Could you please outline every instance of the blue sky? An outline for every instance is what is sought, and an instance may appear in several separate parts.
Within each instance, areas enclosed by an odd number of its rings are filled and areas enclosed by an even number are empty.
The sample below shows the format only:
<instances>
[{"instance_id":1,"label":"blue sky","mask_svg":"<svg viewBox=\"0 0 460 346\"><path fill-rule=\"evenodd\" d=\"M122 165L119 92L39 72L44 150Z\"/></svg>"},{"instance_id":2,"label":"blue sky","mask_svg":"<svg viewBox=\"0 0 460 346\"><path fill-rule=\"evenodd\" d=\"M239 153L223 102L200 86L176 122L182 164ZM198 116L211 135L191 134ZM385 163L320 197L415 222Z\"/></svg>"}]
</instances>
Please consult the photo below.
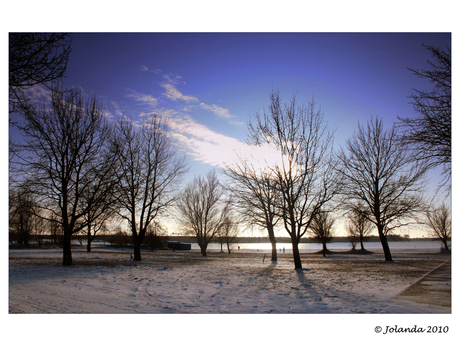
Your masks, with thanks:
<instances>
[{"instance_id":1,"label":"blue sky","mask_svg":"<svg viewBox=\"0 0 460 346\"><path fill-rule=\"evenodd\" d=\"M336 127L335 146L341 145L353 134L359 121L364 123L372 116L382 117L387 126L391 126L397 116L410 117L415 115L408 98L413 88L430 89L429 83L414 76L407 68L427 68L428 51L421 45L450 46L450 34L430 33L233 33L148 33L102 34L82 33L73 35L72 48L65 83L83 88L85 94L97 94L111 116L118 119L123 113L139 121L144 114L155 112L169 117L173 131L182 149L188 153L191 164L191 174L200 174L229 159L232 153L246 138L246 123L250 116L268 106L270 92L277 89L286 103L296 92L298 101L306 103L313 98L331 127Z\"/></svg>"},{"instance_id":2,"label":"blue sky","mask_svg":"<svg viewBox=\"0 0 460 346\"><path fill-rule=\"evenodd\" d=\"M295 92L299 102L306 103L314 98L317 106L321 108L330 127L336 129L333 147L337 148L354 133L359 122L364 123L374 116L382 117L389 128L400 117L416 116L408 98L413 88L431 90L428 81L416 77L407 68L423 69L428 67L427 61L430 57L423 44L444 47L451 45L451 34L437 33L143 33L78 33L72 35L72 48L64 84L81 87L86 95L96 94L105 106L108 116L118 120L124 113L138 122L144 115L155 112L169 119L171 130L182 151L187 154L191 169L188 179L232 160L246 138L246 125L249 118L269 105L269 93L278 89L282 98L287 103ZM439 180L439 170L430 173L432 192Z\"/></svg>"}]
</instances>

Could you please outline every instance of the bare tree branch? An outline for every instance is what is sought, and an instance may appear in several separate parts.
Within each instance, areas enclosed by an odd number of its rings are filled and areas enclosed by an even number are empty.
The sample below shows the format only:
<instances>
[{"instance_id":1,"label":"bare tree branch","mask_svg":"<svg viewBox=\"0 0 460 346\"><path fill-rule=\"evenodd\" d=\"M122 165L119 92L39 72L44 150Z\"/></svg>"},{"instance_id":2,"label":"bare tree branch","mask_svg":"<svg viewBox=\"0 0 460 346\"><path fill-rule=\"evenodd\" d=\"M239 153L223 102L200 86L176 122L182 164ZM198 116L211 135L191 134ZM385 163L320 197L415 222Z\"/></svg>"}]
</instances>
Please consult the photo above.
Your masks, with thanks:
<instances>
[{"instance_id":1,"label":"bare tree branch","mask_svg":"<svg viewBox=\"0 0 460 346\"><path fill-rule=\"evenodd\" d=\"M111 135L111 128L105 118L103 108L95 97L85 100L77 88L66 92L59 90L53 90L51 104L38 107L25 106L22 110L25 121L24 125L18 126L24 137L24 143L15 145L18 161L16 163L30 185L31 189L39 199L41 207L49 212L49 218L54 222L59 222L63 230L63 264L68 265L72 264L70 239L73 234L81 230L91 219L84 221L84 217L95 204L91 201L106 195L111 187L111 177L110 173L113 156L108 155L107 147L108 139ZM83 196L89 196L88 203L81 203Z\"/></svg>"},{"instance_id":2,"label":"bare tree branch","mask_svg":"<svg viewBox=\"0 0 460 346\"><path fill-rule=\"evenodd\" d=\"M419 117L413 118L398 118L400 122L398 125L404 131L401 135L401 141L413 147L417 154L417 159L427 164L429 168L443 166L443 173L444 178L439 187L447 186L447 190L450 195L451 182L451 73L451 52L449 47L444 51L433 46L425 46L429 51L434 61L427 60L431 67L431 70L423 70L409 69L419 78L427 79L433 86L432 91L426 91L414 89L415 93L410 96L414 109L419 115Z\"/></svg>"},{"instance_id":3,"label":"bare tree branch","mask_svg":"<svg viewBox=\"0 0 460 346\"><path fill-rule=\"evenodd\" d=\"M119 122L116 135L113 142L113 149L117 154L117 166L115 175L118 183L116 196L120 207L119 215L128 222L132 233L134 246L134 260L141 261L140 248L148 228L157 217L165 213L177 200L179 191L178 187L183 176L188 170L184 156L178 157L176 148L169 132L167 122L154 115L145 119L140 128L136 127L131 120L125 117Z\"/></svg>"},{"instance_id":4,"label":"bare tree branch","mask_svg":"<svg viewBox=\"0 0 460 346\"><path fill-rule=\"evenodd\" d=\"M449 208L443 203L442 205L435 209L431 211L426 211L427 225L430 227L432 236L439 238L443 242L445 251L449 251L448 242L451 238L451 214Z\"/></svg>"},{"instance_id":5,"label":"bare tree branch","mask_svg":"<svg viewBox=\"0 0 460 346\"><path fill-rule=\"evenodd\" d=\"M61 33L9 33L9 100L11 108L10 111L15 111L19 107L23 107L29 100L24 92L29 88L39 83L51 89L49 82L53 82L63 77L67 67L68 60L71 50L71 39L69 34Z\"/></svg>"},{"instance_id":6,"label":"bare tree branch","mask_svg":"<svg viewBox=\"0 0 460 346\"><path fill-rule=\"evenodd\" d=\"M326 211L319 210L314 216L308 230L310 234L322 244L322 251L323 257L326 257L327 249L327 243L329 243L335 235L333 227L335 221L332 217L330 212Z\"/></svg>"},{"instance_id":7,"label":"bare tree branch","mask_svg":"<svg viewBox=\"0 0 460 346\"><path fill-rule=\"evenodd\" d=\"M428 167L422 165L418 165L407 146L402 145L398 140L397 132L394 126L389 130L384 130L382 121L377 118L368 122L366 126L358 125L358 131L346 142L347 154L342 148L337 157L340 163L336 168L339 173L344 184L342 191L344 206L349 209L353 209L376 225L385 255L385 261L393 261L386 237L391 230L408 224L407 220L423 210L423 202L421 194L424 187L424 176ZM357 205L363 205L362 209L356 209Z\"/></svg>"},{"instance_id":8,"label":"bare tree branch","mask_svg":"<svg viewBox=\"0 0 460 346\"><path fill-rule=\"evenodd\" d=\"M277 181L267 166L264 171L256 158L239 157L236 162L226 165L222 172L231 179L231 183L227 187L235 198L235 205L248 224L266 229L272 246L272 262L277 260L276 240L274 228L282 216L279 210L280 204L280 195L277 186Z\"/></svg>"},{"instance_id":9,"label":"bare tree branch","mask_svg":"<svg viewBox=\"0 0 460 346\"><path fill-rule=\"evenodd\" d=\"M199 176L189 183L182 193L177 205L180 215L181 222L187 232L195 236L203 256L207 256L207 247L209 243L218 236L224 226L226 226L229 219L230 204L224 200L224 196L225 190L219 182L215 171L211 171L204 177Z\"/></svg>"},{"instance_id":10,"label":"bare tree branch","mask_svg":"<svg viewBox=\"0 0 460 346\"><path fill-rule=\"evenodd\" d=\"M315 110L315 104L312 100L307 107L298 104L294 96L289 104L281 104L279 93L273 92L270 96L270 103L269 112L262 115L256 113L254 122L249 123L249 131L250 141L257 146L266 143L276 148L279 154L279 161L271 167L271 174L276 180L276 186L279 191L281 201L279 208L285 229L291 238L295 268L298 269L302 268L298 247L301 237L305 235L315 214L322 208L331 201L338 189L338 181L332 168L332 134L328 130L320 110Z\"/></svg>"}]
</instances>

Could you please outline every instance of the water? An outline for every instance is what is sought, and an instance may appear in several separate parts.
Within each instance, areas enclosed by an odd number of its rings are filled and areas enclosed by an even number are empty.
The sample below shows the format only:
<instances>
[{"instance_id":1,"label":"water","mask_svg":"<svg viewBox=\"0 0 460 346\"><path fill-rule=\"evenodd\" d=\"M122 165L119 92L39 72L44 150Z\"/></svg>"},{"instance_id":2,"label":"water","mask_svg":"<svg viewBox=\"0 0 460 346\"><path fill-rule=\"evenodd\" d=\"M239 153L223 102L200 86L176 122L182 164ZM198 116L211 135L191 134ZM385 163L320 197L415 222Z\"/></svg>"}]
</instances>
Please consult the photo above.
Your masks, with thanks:
<instances>
[{"instance_id":1,"label":"water","mask_svg":"<svg viewBox=\"0 0 460 346\"><path fill-rule=\"evenodd\" d=\"M397 241L389 242L390 250L399 250L422 251L436 252L443 248L441 241ZM238 251L238 246L240 251L251 252L257 251L264 252L271 252L271 243L263 243L255 242L253 243L236 243L231 245L231 249L234 251ZM322 250L322 244L318 243L299 243L299 251L302 253L316 252ZM352 249L350 242L333 242L327 244L327 249L333 251L347 251ZM380 242L364 242L364 248L369 251L378 252L382 251L382 247ZM283 243L279 242L277 245L277 251L281 252L292 253L292 247L291 243ZM220 243L210 243L207 249L213 251L220 251L221 247ZM94 241L91 246L95 248L109 244L104 242ZM86 247L86 242L84 239L81 245L78 241L73 241L73 246L81 246ZM191 250L200 250L198 243L191 243ZM224 244L223 249L226 253L228 247ZM356 249L360 250L360 245L358 242ZM450 241L448 244L450 249Z\"/></svg>"},{"instance_id":2,"label":"water","mask_svg":"<svg viewBox=\"0 0 460 346\"><path fill-rule=\"evenodd\" d=\"M443 244L439 241L401 241L391 242L390 240L389 244L390 250L416 250L439 251ZM231 245L231 249L237 252L238 248L242 251L254 251L271 252L271 243L236 243ZM351 244L348 242L334 242L327 244L327 249L333 251L344 251L351 250ZM299 248L300 252L316 252L322 249L322 244L318 243L300 243ZM380 242L364 242L364 249L371 251L382 251L382 246ZM285 252L291 252L292 247L291 243L277 243L277 251L282 252L284 247ZM208 250L220 250L220 244L212 243L208 245ZM192 250L200 250L198 244L191 243ZM360 244L356 244L356 249L360 249ZM223 249L225 252L227 248L224 243Z\"/></svg>"}]
</instances>

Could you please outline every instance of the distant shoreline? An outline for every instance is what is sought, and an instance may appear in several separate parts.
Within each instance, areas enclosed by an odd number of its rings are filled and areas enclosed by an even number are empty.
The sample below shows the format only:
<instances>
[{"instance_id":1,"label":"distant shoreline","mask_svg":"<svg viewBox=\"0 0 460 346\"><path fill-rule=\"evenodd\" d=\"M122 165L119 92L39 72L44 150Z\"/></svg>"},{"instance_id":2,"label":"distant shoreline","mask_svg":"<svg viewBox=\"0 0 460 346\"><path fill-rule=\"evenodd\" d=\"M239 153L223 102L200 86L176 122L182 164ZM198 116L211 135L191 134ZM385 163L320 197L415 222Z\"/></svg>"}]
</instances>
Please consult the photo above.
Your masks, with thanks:
<instances>
[{"instance_id":1,"label":"distant shoreline","mask_svg":"<svg viewBox=\"0 0 460 346\"><path fill-rule=\"evenodd\" d=\"M440 241L436 238L423 237L417 238L408 238L397 235L391 235L387 236L387 240L392 242L395 241ZM237 237L233 243L270 243L269 238L267 237ZM197 243L196 238L189 236L168 236L168 241L177 241L185 243ZM336 243L349 242L349 237L334 237L330 243ZM364 242L380 242L379 237L377 236L364 237ZM278 237L276 239L277 243L291 243L291 239L288 237ZM300 243L318 243L317 239L311 238L301 238Z\"/></svg>"}]
</instances>

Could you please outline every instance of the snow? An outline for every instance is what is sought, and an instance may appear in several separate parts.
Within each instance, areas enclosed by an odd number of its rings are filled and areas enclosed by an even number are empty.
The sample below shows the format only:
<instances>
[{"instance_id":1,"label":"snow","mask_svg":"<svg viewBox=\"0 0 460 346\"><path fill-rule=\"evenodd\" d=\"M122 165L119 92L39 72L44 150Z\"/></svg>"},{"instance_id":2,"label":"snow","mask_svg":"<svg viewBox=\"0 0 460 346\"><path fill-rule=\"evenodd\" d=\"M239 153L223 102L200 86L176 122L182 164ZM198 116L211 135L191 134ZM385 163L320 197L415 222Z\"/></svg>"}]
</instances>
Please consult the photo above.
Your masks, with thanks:
<instances>
[{"instance_id":1,"label":"snow","mask_svg":"<svg viewBox=\"0 0 460 346\"><path fill-rule=\"evenodd\" d=\"M237 316L245 314L262 316L258 314L320 314L319 321L332 314L451 314L451 308L425 304L420 304L395 298L408 287L435 268L450 259L449 255L432 252L425 253L411 252L393 252L394 263L383 262L383 254L378 252L366 255L335 253L325 258L318 254L302 253L303 270L294 270L291 254L279 254L278 262L271 262L268 253L235 250L231 255L211 251L207 257L203 257L196 251L142 251L143 259L139 262L132 262L130 250L104 248L88 253L81 249L73 249L74 266L61 266L62 254L59 248L46 249L14 249L9 251L9 314L68 314L72 313L99 314L194 314L187 322L199 320L201 316L196 314L232 314ZM366 323L376 324L373 319L366 319ZM171 321L167 318L159 322Z\"/></svg>"},{"instance_id":2,"label":"snow","mask_svg":"<svg viewBox=\"0 0 460 346\"><path fill-rule=\"evenodd\" d=\"M62 255L59 249L39 250L10 250L9 287L11 312L19 312L80 313L265 313L449 313L450 309L436 306L397 302L392 299L422 276L447 259L443 256L432 254L429 261L417 254L403 255L393 263L383 263L381 254L363 255L334 254L325 258L315 254L303 255L303 270L294 270L291 257L284 254L275 264L263 253L234 253L230 255L212 252L205 258L196 252L144 251L142 262L132 262L129 250L84 252L73 250L74 266L68 267L60 265Z\"/></svg>"}]
</instances>

